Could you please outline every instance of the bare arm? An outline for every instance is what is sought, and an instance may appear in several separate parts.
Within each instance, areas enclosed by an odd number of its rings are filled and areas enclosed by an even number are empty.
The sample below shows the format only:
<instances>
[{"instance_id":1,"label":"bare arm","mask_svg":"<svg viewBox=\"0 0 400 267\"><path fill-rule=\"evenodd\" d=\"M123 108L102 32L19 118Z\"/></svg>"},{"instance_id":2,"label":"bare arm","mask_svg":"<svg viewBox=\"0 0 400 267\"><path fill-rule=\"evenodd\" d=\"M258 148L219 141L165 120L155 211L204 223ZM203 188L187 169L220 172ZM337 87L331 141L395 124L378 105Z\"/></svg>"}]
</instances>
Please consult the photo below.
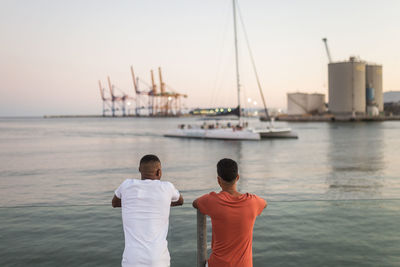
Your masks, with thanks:
<instances>
[{"instance_id":1,"label":"bare arm","mask_svg":"<svg viewBox=\"0 0 400 267\"><path fill-rule=\"evenodd\" d=\"M265 208L266 208L268 204L266 200L262 199L263 203L264 201L263 205L260 203L261 204L260 207L261 208L258 213L257 216L261 215L261 214Z\"/></svg>"},{"instance_id":2,"label":"bare arm","mask_svg":"<svg viewBox=\"0 0 400 267\"><path fill-rule=\"evenodd\" d=\"M195 199L192 204L192 206L196 209L198 209L198 204L197 203L198 199Z\"/></svg>"},{"instance_id":3,"label":"bare arm","mask_svg":"<svg viewBox=\"0 0 400 267\"><path fill-rule=\"evenodd\" d=\"M171 202L171 207L178 206L179 206L183 205L184 201L183 197L182 196L181 194L178 200L179 201Z\"/></svg>"},{"instance_id":4,"label":"bare arm","mask_svg":"<svg viewBox=\"0 0 400 267\"><path fill-rule=\"evenodd\" d=\"M112 206L113 208L120 207L121 207L121 200L122 199L118 198L115 194L112 200Z\"/></svg>"}]
</instances>

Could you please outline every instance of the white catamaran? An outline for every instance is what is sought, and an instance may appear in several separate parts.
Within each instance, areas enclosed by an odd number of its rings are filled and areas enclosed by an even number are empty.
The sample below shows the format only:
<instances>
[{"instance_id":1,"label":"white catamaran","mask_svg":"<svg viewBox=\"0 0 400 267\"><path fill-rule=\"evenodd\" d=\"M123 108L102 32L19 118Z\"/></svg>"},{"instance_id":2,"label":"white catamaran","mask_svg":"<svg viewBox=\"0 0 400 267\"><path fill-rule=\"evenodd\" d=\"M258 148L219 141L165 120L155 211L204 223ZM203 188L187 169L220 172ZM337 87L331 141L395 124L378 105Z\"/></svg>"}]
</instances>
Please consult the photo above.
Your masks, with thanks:
<instances>
[{"instance_id":1,"label":"white catamaran","mask_svg":"<svg viewBox=\"0 0 400 267\"><path fill-rule=\"evenodd\" d=\"M253 67L264 106L266 116L269 120L269 125L264 128L253 128L249 127L247 122L244 122L241 118L240 95L240 83L239 74L238 53L237 34L236 11L236 0L232 0L233 4L234 39L235 49L236 76L237 94L238 102L237 115L239 120L237 124L229 122L222 124L217 123L209 125L205 123L202 125L181 125L176 129L169 130L169 131L163 135L167 137L187 138L210 139L233 140L259 140L269 138L298 138L297 134L292 132L290 128L275 128L272 123L272 119L269 117L257 72L255 67L255 63L250 50L248 42L247 43Z\"/></svg>"}]
</instances>

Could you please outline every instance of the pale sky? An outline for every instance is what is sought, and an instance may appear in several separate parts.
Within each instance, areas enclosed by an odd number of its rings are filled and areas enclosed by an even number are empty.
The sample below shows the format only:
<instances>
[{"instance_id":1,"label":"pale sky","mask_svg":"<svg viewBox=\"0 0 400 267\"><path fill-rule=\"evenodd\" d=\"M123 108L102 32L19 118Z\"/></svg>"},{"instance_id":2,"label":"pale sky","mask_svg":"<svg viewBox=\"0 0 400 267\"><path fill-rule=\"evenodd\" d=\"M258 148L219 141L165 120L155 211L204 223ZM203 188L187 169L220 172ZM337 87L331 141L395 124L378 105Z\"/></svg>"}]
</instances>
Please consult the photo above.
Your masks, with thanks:
<instances>
[{"instance_id":1,"label":"pale sky","mask_svg":"<svg viewBox=\"0 0 400 267\"><path fill-rule=\"evenodd\" d=\"M34 116L64 114L101 114L101 102L97 81L101 80L105 86L107 75L111 77L113 84L130 95L134 95L129 67L133 65L136 75L150 84L150 69L162 68L165 82L179 92L188 94L186 107L233 106L237 104L235 87L233 43L232 9L230 0L132 0L128 1L72 0L0 0L0 116ZM238 0L247 30L268 107L286 108L286 93L295 91L327 93L327 58L321 38L327 37L333 59L337 62L355 54L365 60L383 65L383 91L400 90L400 1L396 0L291 0L272 1L262 0ZM242 85L245 92L242 97L255 99L259 108L261 102L251 70L242 32L239 32L239 39Z\"/></svg>"}]
</instances>

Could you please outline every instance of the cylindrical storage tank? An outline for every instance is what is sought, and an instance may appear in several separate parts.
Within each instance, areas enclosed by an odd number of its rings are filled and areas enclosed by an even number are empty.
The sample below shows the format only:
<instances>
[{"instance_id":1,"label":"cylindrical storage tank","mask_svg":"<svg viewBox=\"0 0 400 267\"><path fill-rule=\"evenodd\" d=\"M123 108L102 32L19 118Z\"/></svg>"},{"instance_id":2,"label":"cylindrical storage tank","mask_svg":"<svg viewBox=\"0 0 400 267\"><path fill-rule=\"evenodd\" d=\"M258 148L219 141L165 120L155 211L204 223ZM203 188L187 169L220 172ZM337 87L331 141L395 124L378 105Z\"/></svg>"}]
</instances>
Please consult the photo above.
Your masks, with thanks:
<instances>
[{"instance_id":1,"label":"cylindrical storage tank","mask_svg":"<svg viewBox=\"0 0 400 267\"><path fill-rule=\"evenodd\" d=\"M288 115L300 115L308 113L307 109L308 103L307 94L303 93L288 93L287 96L287 105Z\"/></svg>"},{"instance_id":2,"label":"cylindrical storage tank","mask_svg":"<svg viewBox=\"0 0 400 267\"><path fill-rule=\"evenodd\" d=\"M372 116L379 116L379 112L378 107L374 106L367 106L367 115Z\"/></svg>"},{"instance_id":3,"label":"cylindrical storage tank","mask_svg":"<svg viewBox=\"0 0 400 267\"><path fill-rule=\"evenodd\" d=\"M321 113L325 112L325 94L314 93L308 95L308 102L307 109L309 113L317 113L321 114Z\"/></svg>"},{"instance_id":4,"label":"cylindrical storage tank","mask_svg":"<svg viewBox=\"0 0 400 267\"><path fill-rule=\"evenodd\" d=\"M366 88L365 67L365 63L358 61L353 58L350 61L333 63L328 64L329 95L329 109L332 113L348 115L357 113L365 114L366 110Z\"/></svg>"},{"instance_id":5,"label":"cylindrical storage tank","mask_svg":"<svg viewBox=\"0 0 400 267\"><path fill-rule=\"evenodd\" d=\"M383 101L382 70L382 65L367 64L366 67L366 88L374 88L375 102L378 106L379 112L383 112L384 108Z\"/></svg>"}]
</instances>

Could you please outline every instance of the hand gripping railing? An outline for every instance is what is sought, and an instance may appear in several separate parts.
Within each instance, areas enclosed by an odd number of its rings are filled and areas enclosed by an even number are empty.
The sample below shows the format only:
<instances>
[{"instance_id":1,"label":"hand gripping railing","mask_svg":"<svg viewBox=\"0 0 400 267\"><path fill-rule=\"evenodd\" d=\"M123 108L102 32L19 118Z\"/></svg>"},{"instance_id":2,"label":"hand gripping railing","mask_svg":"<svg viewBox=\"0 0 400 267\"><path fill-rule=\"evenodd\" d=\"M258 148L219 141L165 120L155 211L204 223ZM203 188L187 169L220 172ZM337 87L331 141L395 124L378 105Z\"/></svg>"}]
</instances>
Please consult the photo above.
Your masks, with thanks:
<instances>
[{"instance_id":1,"label":"hand gripping railing","mask_svg":"<svg viewBox=\"0 0 400 267\"><path fill-rule=\"evenodd\" d=\"M206 265L207 255L207 232L206 215L202 214L198 209L197 212L197 267L203 267Z\"/></svg>"}]
</instances>

